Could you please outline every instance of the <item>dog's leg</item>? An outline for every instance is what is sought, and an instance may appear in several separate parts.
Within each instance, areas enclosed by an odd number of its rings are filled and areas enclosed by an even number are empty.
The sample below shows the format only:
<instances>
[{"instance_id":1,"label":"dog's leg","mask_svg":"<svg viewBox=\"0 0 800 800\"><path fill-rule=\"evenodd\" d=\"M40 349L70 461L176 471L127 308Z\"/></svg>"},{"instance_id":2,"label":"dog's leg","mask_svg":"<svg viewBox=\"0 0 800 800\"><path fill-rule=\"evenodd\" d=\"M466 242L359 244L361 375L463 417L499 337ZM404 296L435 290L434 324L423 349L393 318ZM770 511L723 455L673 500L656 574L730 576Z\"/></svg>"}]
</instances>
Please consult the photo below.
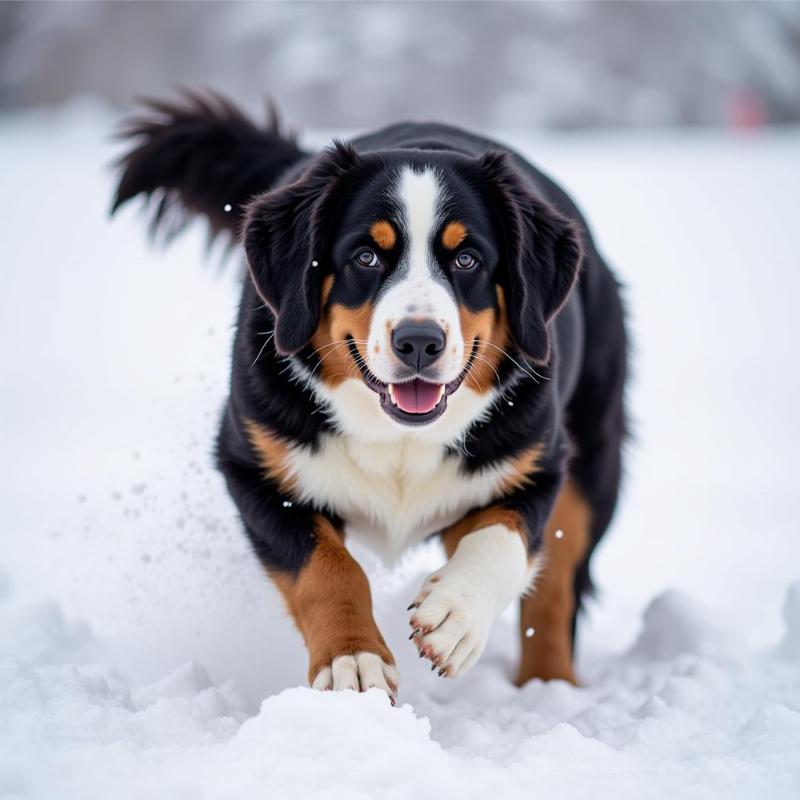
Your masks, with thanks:
<instances>
[{"instance_id":1,"label":"dog's leg","mask_svg":"<svg viewBox=\"0 0 800 800\"><path fill-rule=\"evenodd\" d=\"M309 653L309 683L316 688L365 690L372 687L381 688L394 699L399 681L393 658L373 619L370 589L366 575L344 546L342 534L332 521L297 499L291 477L286 469L286 447L280 438L251 424L246 427L247 435L234 427L235 417L227 415L219 441L218 461L256 554L282 594L299 630L303 636ZM258 467L253 462L256 457L261 462Z\"/></svg>"},{"instance_id":2,"label":"dog's leg","mask_svg":"<svg viewBox=\"0 0 800 800\"><path fill-rule=\"evenodd\" d=\"M521 660L516 682L520 686L532 678L564 680L576 684L572 661L572 625L576 601L574 583L575 573L585 556L588 548L591 517L589 507L572 481L568 481L560 492L556 505L545 529L544 554L533 590L520 601Z\"/></svg>"},{"instance_id":3,"label":"dog's leg","mask_svg":"<svg viewBox=\"0 0 800 800\"><path fill-rule=\"evenodd\" d=\"M373 618L371 596L367 576L347 550L339 533L327 519L317 516L315 529L316 545L306 563L295 576L271 571L272 577L283 595L288 608L305 640L309 654L309 682L315 689L351 689L363 691L373 687L381 688L394 698L399 681L393 658Z\"/></svg>"},{"instance_id":4,"label":"dog's leg","mask_svg":"<svg viewBox=\"0 0 800 800\"><path fill-rule=\"evenodd\" d=\"M442 537L449 559L442 568L428 577L414 602L410 622L412 633L421 654L429 659L442 676L455 677L471 667L484 650L492 624L499 613L526 588L534 571L535 559L529 559L525 528L522 517L518 512L500 507L491 507L469 515L443 533Z\"/></svg>"}]
</instances>

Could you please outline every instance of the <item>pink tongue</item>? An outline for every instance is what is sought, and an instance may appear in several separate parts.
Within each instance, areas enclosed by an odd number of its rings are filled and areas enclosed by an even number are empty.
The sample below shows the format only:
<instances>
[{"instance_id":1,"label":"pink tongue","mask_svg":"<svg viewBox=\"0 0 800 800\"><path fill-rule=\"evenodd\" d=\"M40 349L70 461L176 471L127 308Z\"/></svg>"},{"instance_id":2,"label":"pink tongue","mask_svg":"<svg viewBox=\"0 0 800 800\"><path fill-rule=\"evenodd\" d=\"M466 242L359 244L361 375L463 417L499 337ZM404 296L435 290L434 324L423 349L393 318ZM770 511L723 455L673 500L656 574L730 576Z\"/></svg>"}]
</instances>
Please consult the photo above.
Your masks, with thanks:
<instances>
[{"instance_id":1,"label":"pink tongue","mask_svg":"<svg viewBox=\"0 0 800 800\"><path fill-rule=\"evenodd\" d=\"M415 379L405 383L392 385L392 393L395 404L402 410L408 413L424 414L430 411L437 405L440 395L441 385L426 382L419 379Z\"/></svg>"}]
</instances>

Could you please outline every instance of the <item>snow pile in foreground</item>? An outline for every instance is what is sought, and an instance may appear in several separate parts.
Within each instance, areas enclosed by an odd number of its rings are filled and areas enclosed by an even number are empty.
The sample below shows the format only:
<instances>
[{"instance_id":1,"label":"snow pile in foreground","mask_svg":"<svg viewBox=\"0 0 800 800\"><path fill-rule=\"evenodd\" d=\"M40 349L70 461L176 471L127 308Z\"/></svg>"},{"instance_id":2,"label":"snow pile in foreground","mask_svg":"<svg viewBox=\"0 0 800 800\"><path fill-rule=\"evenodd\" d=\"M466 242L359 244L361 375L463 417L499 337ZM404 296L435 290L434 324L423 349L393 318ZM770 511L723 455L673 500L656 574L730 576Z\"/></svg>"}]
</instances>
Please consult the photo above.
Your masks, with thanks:
<instances>
[{"instance_id":1,"label":"snow pile in foreground","mask_svg":"<svg viewBox=\"0 0 800 800\"><path fill-rule=\"evenodd\" d=\"M0 759L2 797L61 798L104 798L126 798L375 797L484 797L491 791L510 797L584 798L590 785L593 797L755 797L763 792L788 798L800 779L800 661L800 584L793 585L785 606L786 635L778 648L756 653L692 598L674 591L658 596L645 611L643 627L633 648L597 663L584 688L535 681L519 692L496 667L476 670L455 693L412 687L410 703L392 709L383 693L321 693L305 688L288 689L263 701L259 712L252 717L232 684L214 685L203 667L191 662L151 684L137 685L101 659L103 647L84 622L66 619L53 602L14 611L9 589L3 601L3 627L9 634L3 649L17 653L0 660L0 700L5 742Z\"/></svg>"},{"instance_id":2,"label":"snow pile in foreground","mask_svg":"<svg viewBox=\"0 0 800 800\"><path fill-rule=\"evenodd\" d=\"M226 393L231 329L239 288L234 269L222 276L203 266L203 234L193 229L165 254L149 248L133 208L109 224L108 114L79 106L0 120L3 179L0 183L0 404L0 799L5 800L182 800L304 797L345 798L631 798L795 798L800 778L800 539L797 535L796 451L800 374L795 370L800 282L794 237L800 149L796 132L741 140L701 134L679 137L518 138L516 144L560 179L580 201L627 288L635 346L631 401L636 433L620 510L594 564L601 593L579 626L578 670L584 689L555 683L512 687L516 635L513 608L496 625L485 654L471 672L454 682L436 677L415 657L404 610L442 554L436 546L421 546L392 570L357 552L371 580L377 621L396 657L402 678L397 709L379 694L322 694L295 687L306 680L304 648L250 552L209 450Z\"/></svg>"}]
</instances>

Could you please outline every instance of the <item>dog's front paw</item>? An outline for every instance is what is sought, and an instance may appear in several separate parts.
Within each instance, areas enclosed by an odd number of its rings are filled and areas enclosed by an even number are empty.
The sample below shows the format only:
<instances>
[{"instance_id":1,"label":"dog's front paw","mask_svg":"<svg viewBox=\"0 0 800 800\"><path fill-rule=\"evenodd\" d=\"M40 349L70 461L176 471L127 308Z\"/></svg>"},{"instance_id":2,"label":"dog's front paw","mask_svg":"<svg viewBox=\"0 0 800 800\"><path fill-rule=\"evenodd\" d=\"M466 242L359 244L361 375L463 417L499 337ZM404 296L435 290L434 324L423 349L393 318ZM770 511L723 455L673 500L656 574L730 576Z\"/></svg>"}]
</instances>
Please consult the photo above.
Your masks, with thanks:
<instances>
[{"instance_id":1,"label":"dog's front paw","mask_svg":"<svg viewBox=\"0 0 800 800\"><path fill-rule=\"evenodd\" d=\"M435 573L425 583L415 602L408 608L413 610L409 621L412 629L411 638L415 641L421 657L429 659L441 676L456 677L470 668L481 655L486 645L493 618L491 610L477 592L464 582L448 578L446 574Z\"/></svg>"},{"instance_id":2,"label":"dog's front paw","mask_svg":"<svg viewBox=\"0 0 800 800\"><path fill-rule=\"evenodd\" d=\"M329 664L323 665L316 674L311 683L313 689L338 691L348 689L362 692L372 688L379 688L387 693L394 705L399 684L399 673L393 665L386 662L378 654L367 652L360 652L353 655L345 654L334 657Z\"/></svg>"}]
</instances>

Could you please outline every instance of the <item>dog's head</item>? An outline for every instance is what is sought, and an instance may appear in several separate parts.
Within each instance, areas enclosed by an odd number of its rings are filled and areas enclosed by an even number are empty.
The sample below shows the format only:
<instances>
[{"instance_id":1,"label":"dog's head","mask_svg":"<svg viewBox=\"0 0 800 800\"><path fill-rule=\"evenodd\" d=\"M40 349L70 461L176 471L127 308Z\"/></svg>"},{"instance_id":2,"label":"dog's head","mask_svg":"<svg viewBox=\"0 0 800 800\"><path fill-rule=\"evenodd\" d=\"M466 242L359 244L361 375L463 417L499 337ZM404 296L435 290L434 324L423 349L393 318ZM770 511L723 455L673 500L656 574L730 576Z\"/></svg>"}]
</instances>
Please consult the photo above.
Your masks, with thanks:
<instances>
[{"instance_id":1,"label":"dog's head","mask_svg":"<svg viewBox=\"0 0 800 800\"><path fill-rule=\"evenodd\" d=\"M443 417L456 417L454 431L475 417L495 397L501 364L505 358L523 359L539 366L548 362L550 351L548 324L564 303L578 274L581 249L576 226L533 195L508 156L493 151L475 159L442 152L360 154L339 143L317 157L297 181L256 198L249 207L244 228L245 248L254 284L275 315L275 344L334 405L348 428L368 423L362 415L380 408L394 430L431 424Z\"/></svg>"}]
</instances>

